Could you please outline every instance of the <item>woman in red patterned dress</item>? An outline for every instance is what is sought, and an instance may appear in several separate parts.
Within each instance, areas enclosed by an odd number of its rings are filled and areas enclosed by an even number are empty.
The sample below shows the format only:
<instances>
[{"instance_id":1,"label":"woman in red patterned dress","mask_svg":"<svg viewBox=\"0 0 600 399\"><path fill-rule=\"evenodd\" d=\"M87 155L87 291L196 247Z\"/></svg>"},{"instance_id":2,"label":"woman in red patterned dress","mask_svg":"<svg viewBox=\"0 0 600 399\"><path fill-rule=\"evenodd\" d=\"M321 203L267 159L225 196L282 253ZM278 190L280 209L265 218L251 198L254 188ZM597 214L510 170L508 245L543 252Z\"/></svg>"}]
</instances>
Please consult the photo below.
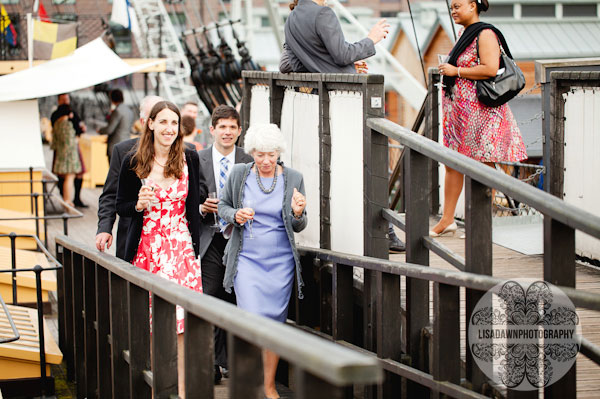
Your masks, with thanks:
<instances>
[{"instance_id":1,"label":"woman in red patterned dress","mask_svg":"<svg viewBox=\"0 0 600 399\"><path fill-rule=\"evenodd\" d=\"M206 187L200 185L199 159L196 151L184 147L183 138L180 127L180 114L178 108L170 102L162 101L153 106L136 151L127 155L123 161L120 173L117 197L117 211L119 215L133 218L127 235L124 259L139 267L198 292L202 292L200 261L198 254L200 214L199 205L204 202L206 195ZM177 331L180 335L183 331L183 310L177 307Z\"/></svg>"},{"instance_id":2,"label":"woman in red patterned dress","mask_svg":"<svg viewBox=\"0 0 600 399\"><path fill-rule=\"evenodd\" d=\"M443 129L444 145L462 154L491 166L498 161L518 161L528 158L518 126L507 103L496 107L489 107L479 102L476 93L475 81L487 79L496 75L498 71L501 51L499 41L509 57L510 52L501 32L492 25L479 22L479 13L488 9L489 5L487 0L453 0L451 6L453 20L464 27L457 42L449 55L448 61L439 66L440 73L443 77L444 88L442 101L443 113ZM455 208L463 186L463 175L446 166L443 216L430 232L431 237L456 232L457 226L454 220ZM477 51L477 41L479 41L479 55Z\"/></svg>"}]
</instances>

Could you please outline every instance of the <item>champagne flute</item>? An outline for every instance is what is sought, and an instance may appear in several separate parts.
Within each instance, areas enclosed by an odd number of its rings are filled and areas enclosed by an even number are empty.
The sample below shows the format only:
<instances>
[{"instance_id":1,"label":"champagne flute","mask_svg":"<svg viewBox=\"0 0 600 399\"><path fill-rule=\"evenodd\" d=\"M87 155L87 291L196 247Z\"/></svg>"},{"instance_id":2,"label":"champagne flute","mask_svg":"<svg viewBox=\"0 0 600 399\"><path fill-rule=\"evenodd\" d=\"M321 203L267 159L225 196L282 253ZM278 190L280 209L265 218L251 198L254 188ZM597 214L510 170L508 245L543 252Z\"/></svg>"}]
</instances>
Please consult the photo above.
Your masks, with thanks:
<instances>
[{"instance_id":1,"label":"champagne flute","mask_svg":"<svg viewBox=\"0 0 600 399\"><path fill-rule=\"evenodd\" d=\"M243 203L244 208L251 208L253 216L254 216L255 212L254 210L255 202L253 199L248 199L244 198ZM247 224L248 222L249 233L248 239L253 239L255 238L253 234L253 219L248 219Z\"/></svg>"},{"instance_id":2,"label":"champagne flute","mask_svg":"<svg viewBox=\"0 0 600 399\"><path fill-rule=\"evenodd\" d=\"M214 223L211 227L215 229L216 230L220 230L220 226L218 222L217 213L213 213L214 219ZM208 194L208 198L212 199L216 199L217 197L217 193L215 192L209 192Z\"/></svg>"},{"instance_id":3,"label":"champagne flute","mask_svg":"<svg viewBox=\"0 0 600 399\"><path fill-rule=\"evenodd\" d=\"M141 181L142 186L149 186L151 190L153 193L154 191L154 187L150 185L149 185L148 178L142 178ZM153 205L154 201L150 201L146 208L148 212L150 212L152 208L152 203Z\"/></svg>"}]
</instances>

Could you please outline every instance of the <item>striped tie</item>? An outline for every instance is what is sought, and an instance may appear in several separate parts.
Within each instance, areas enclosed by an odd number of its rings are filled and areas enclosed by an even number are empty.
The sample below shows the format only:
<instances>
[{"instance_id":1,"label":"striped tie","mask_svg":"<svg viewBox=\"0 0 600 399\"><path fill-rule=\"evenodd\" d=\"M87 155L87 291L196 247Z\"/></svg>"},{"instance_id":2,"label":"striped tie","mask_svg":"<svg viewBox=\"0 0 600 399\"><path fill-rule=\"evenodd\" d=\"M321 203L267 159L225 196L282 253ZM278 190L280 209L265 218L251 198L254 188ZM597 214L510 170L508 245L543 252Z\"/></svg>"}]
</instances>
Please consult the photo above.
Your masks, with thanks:
<instances>
[{"instance_id":1,"label":"striped tie","mask_svg":"<svg viewBox=\"0 0 600 399\"><path fill-rule=\"evenodd\" d=\"M225 156L220 160L219 183L219 198L221 194L227 180L228 174L228 165L229 161ZM221 228L221 232L223 232L227 226L227 222L223 219L219 217L219 224Z\"/></svg>"}]
</instances>

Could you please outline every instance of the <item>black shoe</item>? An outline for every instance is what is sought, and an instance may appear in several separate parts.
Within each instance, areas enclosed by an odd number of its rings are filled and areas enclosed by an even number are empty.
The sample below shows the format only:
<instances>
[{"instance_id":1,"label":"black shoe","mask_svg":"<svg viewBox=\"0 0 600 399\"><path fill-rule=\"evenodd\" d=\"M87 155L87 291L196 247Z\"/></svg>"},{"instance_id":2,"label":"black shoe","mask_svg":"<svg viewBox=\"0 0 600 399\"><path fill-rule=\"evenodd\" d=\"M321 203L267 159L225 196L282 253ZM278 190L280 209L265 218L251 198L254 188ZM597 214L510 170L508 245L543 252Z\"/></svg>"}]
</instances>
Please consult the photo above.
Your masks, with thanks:
<instances>
[{"instance_id":1,"label":"black shoe","mask_svg":"<svg viewBox=\"0 0 600 399\"><path fill-rule=\"evenodd\" d=\"M75 200L74 203L75 207L82 208L87 208L90 206L88 206L79 200Z\"/></svg>"},{"instance_id":2,"label":"black shoe","mask_svg":"<svg viewBox=\"0 0 600 399\"><path fill-rule=\"evenodd\" d=\"M222 374L218 365L215 365L214 367L215 371L214 378L214 384L216 385L220 382L222 378Z\"/></svg>"},{"instance_id":3,"label":"black shoe","mask_svg":"<svg viewBox=\"0 0 600 399\"><path fill-rule=\"evenodd\" d=\"M394 234L395 235L390 235L389 242L389 253L400 253L405 252L406 248L404 243Z\"/></svg>"}]
</instances>

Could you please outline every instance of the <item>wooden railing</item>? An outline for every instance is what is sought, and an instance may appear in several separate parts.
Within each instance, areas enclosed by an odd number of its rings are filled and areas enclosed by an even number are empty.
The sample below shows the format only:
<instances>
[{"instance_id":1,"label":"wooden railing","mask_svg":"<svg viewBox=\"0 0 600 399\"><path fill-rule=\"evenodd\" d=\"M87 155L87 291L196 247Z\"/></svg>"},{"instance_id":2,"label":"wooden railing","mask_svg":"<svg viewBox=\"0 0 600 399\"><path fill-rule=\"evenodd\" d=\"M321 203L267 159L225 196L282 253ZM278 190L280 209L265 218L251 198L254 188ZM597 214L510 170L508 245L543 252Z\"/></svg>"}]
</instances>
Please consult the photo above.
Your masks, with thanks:
<instances>
[{"instance_id":1,"label":"wooden railing","mask_svg":"<svg viewBox=\"0 0 600 399\"><path fill-rule=\"evenodd\" d=\"M295 368L296 398L340 398L348 386L355 384L376 384L382 380L381 368L374 359L294 328L242 310L224 301L193 291L63 236L56 237L56 252L64 267L58 279L63 282L59 292L59 320L60 344L66 360L68 378L77 381L77 397L120 398L169 398L178 396L178 372L185 372L185 398L213 399L213 325L227 330L230 373L228 384L230 398L263 398L261 348L274 351ZM176 303L185 309L185 370L177 370ZM152 334L150 330L149 297L152 297Z\"/></svg>"}]
</instances>

